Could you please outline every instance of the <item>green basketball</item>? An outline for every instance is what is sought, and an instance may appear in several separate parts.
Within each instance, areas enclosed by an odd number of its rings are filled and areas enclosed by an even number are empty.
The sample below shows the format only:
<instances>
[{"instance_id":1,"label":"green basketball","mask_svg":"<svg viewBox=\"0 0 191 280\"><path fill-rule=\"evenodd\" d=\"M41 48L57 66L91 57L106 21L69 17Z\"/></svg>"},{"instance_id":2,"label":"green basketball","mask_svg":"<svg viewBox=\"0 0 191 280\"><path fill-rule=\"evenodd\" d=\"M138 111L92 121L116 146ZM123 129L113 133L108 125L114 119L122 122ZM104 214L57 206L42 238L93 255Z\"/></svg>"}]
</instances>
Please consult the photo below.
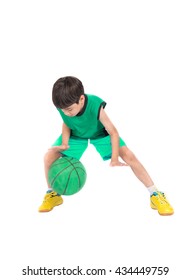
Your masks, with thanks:
<instances>
[{"instance_id":1,"label":"green basketball","mask_svg":"<svg viewBox=\"0 0 191 280\"><path fill-rule=\"evenodd\" d=\"M81 162L74 158L65 156L56 160L51 166L48 173L48 180L50 185L54 191L61 195L71 195L76 193L81 190L84 185L86 181L87 174L85 168Z\"/></svg>"}]
</instances>

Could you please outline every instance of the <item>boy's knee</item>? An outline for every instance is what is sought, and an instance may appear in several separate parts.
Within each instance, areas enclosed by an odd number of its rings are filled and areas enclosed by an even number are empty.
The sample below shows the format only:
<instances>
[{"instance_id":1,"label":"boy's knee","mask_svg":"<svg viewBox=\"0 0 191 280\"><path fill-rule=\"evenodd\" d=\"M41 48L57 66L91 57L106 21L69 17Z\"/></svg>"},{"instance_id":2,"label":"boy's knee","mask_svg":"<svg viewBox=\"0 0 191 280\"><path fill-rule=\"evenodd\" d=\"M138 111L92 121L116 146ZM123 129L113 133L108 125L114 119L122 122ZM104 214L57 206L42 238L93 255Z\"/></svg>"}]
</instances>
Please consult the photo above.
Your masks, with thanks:
<instances>
[{"instance_id":1,"label":"boy's knee","mask_svg":"<svg viewBox=\"0 0 191 280\"><path fill-rule=\"evenodd\" d=\"M133 152L127 148L125 149L124 150L121 155L122 159L125 160L126 163L130 164L134 162L135 160L136 162L136 158Z\"/></svg>"},{"instance_id":2,"label":"boy's knee","mask_svg":"<svg viewBox=\"0 0 191 280\"><path fill-rule=\"evenodd\" d=\"M133 152L129 151L126 155L128 162L131 163L135 161L136 159L135 154L134 156Z\"/></svg>"},{"instance_id":3,"label":"boy's knee","mask_svg":"<svg viewBox=\"0 0 191 280\"><path fill-rule=\"evenodd\" d=\"M60 153L56 152L52 150L49 150L45 153L44 158L44 163L46 164L50 164L56 160L56 159L60 157Z\"/></svg>"},{"instance_id":4,"label":"boy's knee","mask_svg":"<svg viewBox=\"0 0 191 280\"><path fill-rule=\"evenodd\" d=\"M50 156L50 154L48 150L44 155L44 162L47 162Z\"/></svg>"}]
</instances>

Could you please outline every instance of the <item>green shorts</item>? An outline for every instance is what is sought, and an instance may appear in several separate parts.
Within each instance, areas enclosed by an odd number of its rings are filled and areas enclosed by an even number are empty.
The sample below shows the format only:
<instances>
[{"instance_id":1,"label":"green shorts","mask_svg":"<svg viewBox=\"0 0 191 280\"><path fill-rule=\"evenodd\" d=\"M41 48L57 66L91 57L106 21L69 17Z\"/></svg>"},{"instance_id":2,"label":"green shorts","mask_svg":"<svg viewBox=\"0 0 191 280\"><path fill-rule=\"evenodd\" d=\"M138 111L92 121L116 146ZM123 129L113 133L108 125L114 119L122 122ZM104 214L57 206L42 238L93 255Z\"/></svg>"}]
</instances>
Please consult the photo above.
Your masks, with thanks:
<instances>
[{"instance_id":1,"label":"green shorts","mask_svg":"<svg viewBox=\"0 0 191 280\"><path fill-rule=\"evenodd\" d=\"M65 151L62 152L62 154L68 156L73 157L79 160L88 146L88 139L84 139L75 137L70 137L68 145L69 145L69 149ZM98 153L99 153L103 160L106 160L111 159L112 152L111 139L109 135L107 136L102 138L94 139L90 139L90 144L92 144L96 149ZM54 143L52 146L58 146L62 144L62 134ZM120 147L125 146L126 146L125 142L120 138L119 145Z\"/></svg>"}]
</instances>

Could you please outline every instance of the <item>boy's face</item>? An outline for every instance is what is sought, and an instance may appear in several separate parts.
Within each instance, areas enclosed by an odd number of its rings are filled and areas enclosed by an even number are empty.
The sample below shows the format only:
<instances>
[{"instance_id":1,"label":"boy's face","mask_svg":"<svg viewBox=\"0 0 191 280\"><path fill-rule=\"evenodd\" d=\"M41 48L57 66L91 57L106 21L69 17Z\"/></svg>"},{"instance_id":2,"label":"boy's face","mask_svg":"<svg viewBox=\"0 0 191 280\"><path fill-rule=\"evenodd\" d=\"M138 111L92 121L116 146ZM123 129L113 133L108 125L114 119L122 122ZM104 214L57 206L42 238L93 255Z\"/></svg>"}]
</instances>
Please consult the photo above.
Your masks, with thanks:
<instances>
[{"instance_id":1,"label":"boy's face","mask_svg":"<svg viewBox=\"0 0 191 280\"><path fill-rule=\"evenodd\" d=\"M82 95L79 100L79 103L75 103L68 107L64 109L61 110L65 113L64 114L70 117L76 116L82 109L84 105L85 99L84 95Z\"/></svg>"}]
</instances>

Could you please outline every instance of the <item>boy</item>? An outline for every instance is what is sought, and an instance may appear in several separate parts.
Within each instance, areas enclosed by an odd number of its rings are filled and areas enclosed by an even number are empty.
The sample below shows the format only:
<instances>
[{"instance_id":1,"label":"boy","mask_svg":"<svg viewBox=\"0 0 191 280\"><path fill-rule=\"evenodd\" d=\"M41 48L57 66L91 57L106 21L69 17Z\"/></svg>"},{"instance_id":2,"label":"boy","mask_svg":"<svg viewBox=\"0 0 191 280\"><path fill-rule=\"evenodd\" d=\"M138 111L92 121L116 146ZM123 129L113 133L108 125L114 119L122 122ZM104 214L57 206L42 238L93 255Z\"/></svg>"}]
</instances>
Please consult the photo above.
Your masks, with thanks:
<instances>
[{"instance_id":1,"label":"boy","mask_svg":"<svg viewBox=\"0 0 191 280\"><path fill-rule=\"evenodd\" d=\"M128 148L123 140L119 136L118 132L114 125L109 118L104 109L107 103L97 96L85 94L81 81L74 77L66 76L66 77L58 79L53 86L52 95L52 100L59 112L63 120L62 131L61 135L47 152L44 159L45 173L48 186L48 190L45 196L42 204L39 208L39 212L47 212L64 202L61 196L52 190L48 183L48 171L52 163L62 155L74 157L80 159L87 147L89 138L91 144L93 144L98 152L104 160L110 159L110 166L130 166L136 177L143 183L150 193L150 204L152 209L157 209L159 214L164 215L172 215L174 211L163 193L158 191L154 183L145 169L132 152ZM122 162L118 159L120 158L124 161Z\"/></svg>"}]
</instances>

